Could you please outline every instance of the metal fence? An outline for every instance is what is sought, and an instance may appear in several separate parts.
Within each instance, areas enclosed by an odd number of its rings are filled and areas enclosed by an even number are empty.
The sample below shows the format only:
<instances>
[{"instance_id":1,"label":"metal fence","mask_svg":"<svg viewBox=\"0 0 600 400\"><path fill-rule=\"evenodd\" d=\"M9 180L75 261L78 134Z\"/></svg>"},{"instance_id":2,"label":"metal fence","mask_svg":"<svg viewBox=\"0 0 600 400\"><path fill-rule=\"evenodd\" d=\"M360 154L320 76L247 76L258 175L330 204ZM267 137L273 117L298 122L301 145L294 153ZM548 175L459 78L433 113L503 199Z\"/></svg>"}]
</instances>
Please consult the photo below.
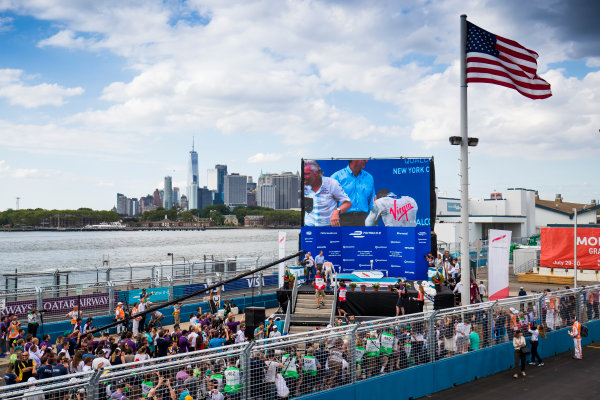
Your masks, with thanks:
<instances>
[{"instance_id":1,"label":"metal fence","mask_svg":"<svg viewBox=\"0 0 600 400\"><path fill-rule=\"evenodd\" d=\"M100 267L96 267L80 269L60 269L42 272L31 272L23 271L12 273L5 273L0 276L0 286L6 290L39 286L56 286L78 284L94 282L98 284L108 282L120 282L124 284L142 281L159 286L166 281L166 276L171 276L177 281L184 281L194 279L196 274L200 272L207 273L223 273L229 275L248 270L276 260L275 258L267 257L218 259L206 257L202 260L192 260L183 262L165 263L149 265L111 267L107 265Z\"/></svg>"},{"instance_id":2,"label":"metal fence","mask_svg":"<svg viewBox=\"0 0 600 400\"><path fill-rule=\"evenodd\" d=\"M369 379L391 372L406 369L511 341L522 331L527 336L540 334L539 329L549 331L570 328L576 317L583 323L599 318L600 285L564 290L472 305L354 324L260 340L148 360L143 363L124 364L89 373L0 387L0 398L10 399L25 398L29 392L42 390L47 399L61 399L79 393L81 399L104 399L116 391L127 391L128 399L159 392L159 398L178 398L187 391L194 399L218 398L222 395L232 399L273 399L277 397L300 397Z\"/></svg>"}]
</instances>

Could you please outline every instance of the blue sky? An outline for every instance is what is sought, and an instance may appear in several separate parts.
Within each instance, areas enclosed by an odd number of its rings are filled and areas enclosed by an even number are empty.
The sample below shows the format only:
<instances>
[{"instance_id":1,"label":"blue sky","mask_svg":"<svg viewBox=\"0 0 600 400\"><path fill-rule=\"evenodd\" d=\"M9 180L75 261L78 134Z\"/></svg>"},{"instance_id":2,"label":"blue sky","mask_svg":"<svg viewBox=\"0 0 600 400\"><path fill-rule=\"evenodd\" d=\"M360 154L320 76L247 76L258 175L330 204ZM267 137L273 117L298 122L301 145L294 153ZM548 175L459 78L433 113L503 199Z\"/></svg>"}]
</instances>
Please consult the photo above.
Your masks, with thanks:
<instances>
[{"instance_id":1,"label":"blue sky","mask_svg":"<svg viewBox=\"0 0 600 400\"><path fill-rule=\"evenodd\" d=\"M466 13L471 22L539 52L538 73L552 84L553 97L534 102L509 89L476 83L469 86L469 133L481 139L470 155L470 196L479 198L510 187L537 189L546 200L560 192L567 201L586 202L599 198L600 144L600 28L593 17L600 13L598 2L578 0L566 1L403 1L342 2L334 1L128 1L30 1L0 0L0 135L0 210L14 208L17 195L22 208L113 208L117 191L136 198L161 187L164 175L172 175L175 186L186 182L186 157L195 136L202 184L206 182L206 169L225 162L231 171L256 176L261 172L298 171L301 158L431 156L435 157L437 187L446 195L459 196L459 149L448 144L447 137L459 134L459 16Z\"/></svg>"}]
</instances>

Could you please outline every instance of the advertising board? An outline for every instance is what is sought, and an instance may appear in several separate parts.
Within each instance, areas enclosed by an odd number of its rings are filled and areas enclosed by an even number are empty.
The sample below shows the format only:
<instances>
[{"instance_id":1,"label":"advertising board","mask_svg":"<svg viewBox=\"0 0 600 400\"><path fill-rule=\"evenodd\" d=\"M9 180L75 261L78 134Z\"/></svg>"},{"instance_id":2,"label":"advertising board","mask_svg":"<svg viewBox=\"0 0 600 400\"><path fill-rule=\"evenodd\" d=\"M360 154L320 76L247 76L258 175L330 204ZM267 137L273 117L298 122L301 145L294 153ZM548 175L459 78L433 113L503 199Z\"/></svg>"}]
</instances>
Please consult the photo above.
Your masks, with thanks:
<instances>
[{"instance_id":1,"label":"advertising board","mask_svg":"<svg viewBox=\"0 0 600 400\"><path fill-rule=\"evenodd\" d=\"M563 268L568 269L573 268L574 252L573 228L567 227L547 227L541 229L541 245L540 266L552 268ZM589 269L600 270L600 228L592 228L578 227L577 232L577 267L581 269Z\"/></svg>"}]
</instances>

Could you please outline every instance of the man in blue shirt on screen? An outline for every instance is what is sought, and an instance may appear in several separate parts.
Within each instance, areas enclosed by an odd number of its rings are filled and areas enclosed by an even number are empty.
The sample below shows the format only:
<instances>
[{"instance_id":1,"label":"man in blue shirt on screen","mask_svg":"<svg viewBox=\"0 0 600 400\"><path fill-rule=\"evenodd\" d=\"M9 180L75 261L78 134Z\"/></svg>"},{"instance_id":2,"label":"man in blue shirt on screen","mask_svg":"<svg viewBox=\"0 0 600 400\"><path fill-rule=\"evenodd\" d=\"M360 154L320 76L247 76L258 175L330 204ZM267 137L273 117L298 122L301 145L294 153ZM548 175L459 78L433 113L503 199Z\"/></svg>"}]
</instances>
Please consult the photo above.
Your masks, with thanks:
<instances>
[{"instance_id":1,"label":"man in blue shirt on screen","mask_svg":"<svg viewBox=\"0 0 600 400\"><path fill-rule=\"evenodd\" d=\"M339 182L331 178L323 177L323 173L318 163L313 160L308 160L304 162L304 212L305 210L304 223L305 226L340 226L340 215L347 211L351 206L350 200L342 188Z\"/></svg>"},{"instance_id":2,"label":"man in blue shirt on screen","mask_svg":"<svg viewBox=\"0 0 600 400\"><path fill-rule=\"evenodd\" d=\"M350 160L348 166L332 174L331 178L338 181L349 198L352 204L351 208L341 216L341 226L364 226L367 215L373 205L373 201L376 195L374 187L374 180L372 175L364 170L368 160Z\"/></svg>"}]
</instances>

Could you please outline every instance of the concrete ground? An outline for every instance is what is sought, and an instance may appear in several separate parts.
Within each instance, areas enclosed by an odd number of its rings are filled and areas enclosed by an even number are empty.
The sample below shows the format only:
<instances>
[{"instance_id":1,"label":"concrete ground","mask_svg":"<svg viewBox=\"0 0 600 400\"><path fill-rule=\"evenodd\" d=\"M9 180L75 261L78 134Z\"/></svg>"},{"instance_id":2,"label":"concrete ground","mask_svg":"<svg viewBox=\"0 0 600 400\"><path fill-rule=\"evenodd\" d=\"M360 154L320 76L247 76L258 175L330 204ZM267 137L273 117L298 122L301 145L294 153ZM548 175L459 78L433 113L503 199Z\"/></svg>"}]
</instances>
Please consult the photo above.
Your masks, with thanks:
<instances>
[{"instance_id":1,"label":"concrete ground","mask_svg":"<svg viewBox=\"0 0 600 400\"><path fill-rule=\"evenodd\" d=\"M513 371L505 371L421 398L423 399L458 400L481 399L489 400L502 399L567 399L571 400L600 398L600 381L598 377L600 373L600 344L594 343L583 348L583 360L573 360L571 352L545 359L543 367L530 366L526 369L527 377L512 378Z\"/></svg>"}]
</instances>

